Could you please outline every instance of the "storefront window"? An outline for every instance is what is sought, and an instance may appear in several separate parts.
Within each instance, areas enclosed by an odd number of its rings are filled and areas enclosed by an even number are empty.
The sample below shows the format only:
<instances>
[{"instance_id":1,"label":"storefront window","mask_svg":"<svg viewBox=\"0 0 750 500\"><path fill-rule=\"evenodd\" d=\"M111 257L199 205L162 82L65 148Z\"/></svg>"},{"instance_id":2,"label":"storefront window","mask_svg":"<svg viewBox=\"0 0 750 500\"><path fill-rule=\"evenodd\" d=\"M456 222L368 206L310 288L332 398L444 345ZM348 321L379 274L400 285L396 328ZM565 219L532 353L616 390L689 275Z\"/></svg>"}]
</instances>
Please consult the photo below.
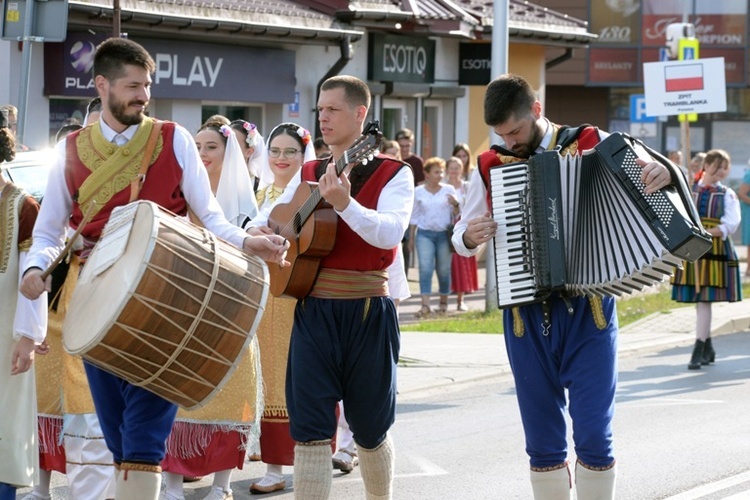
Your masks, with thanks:
<instances>
[{"instance_id":1,"label":"storefront window","mask_svg":"<svg viewBox=\"0 0 750 500\"><path fill-rule=\"evenodd\" d=\"M439 138L441 135L441 124L442 106L440 102L425 103L424 110L422 137L422 154L423 158L427 158L439 155Z\"/></svg>"},{"instance_id":2,"label":"storefront window","mask_svg":"<svg viewBox=\"0 0 750 500\"><path fill-rule=\"evenodd\" d=\"M384 138L389 139L389 140L395 138L396 132L404 126L405 120L405 104L399 101L391 102L388 99L384 104L382 112L381 128Z\"/></svg>"}]
</instances>

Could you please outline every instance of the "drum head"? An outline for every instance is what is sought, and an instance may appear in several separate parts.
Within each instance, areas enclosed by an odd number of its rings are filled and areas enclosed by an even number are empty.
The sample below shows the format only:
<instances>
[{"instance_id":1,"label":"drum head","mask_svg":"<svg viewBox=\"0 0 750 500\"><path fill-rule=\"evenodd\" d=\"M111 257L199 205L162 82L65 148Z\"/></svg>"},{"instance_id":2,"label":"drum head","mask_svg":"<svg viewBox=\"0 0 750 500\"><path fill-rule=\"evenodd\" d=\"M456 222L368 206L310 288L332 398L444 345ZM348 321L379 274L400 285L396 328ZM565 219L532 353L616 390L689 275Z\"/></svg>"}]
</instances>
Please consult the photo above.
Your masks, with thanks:
<instances>
[{"instance_id":1,"label":"drum head","mask_svg":"<svg viewBox=\"0 0 750 500\"><path fill-rule=\"evenodd\" d=\"M125 218L115 221L114 213L104 230L104 235L95 247L84 266L72 296L63 325L63 341L65 349L72 354L83 354L99 343L117 319L138 285L144 273L156 243L156 236L158 232L158 216L163 216L156 205L150 202L138 202L124 208L127 212ZM122 225L119 230L106 234L114 222Z\"/></svg>"}]
</instances>

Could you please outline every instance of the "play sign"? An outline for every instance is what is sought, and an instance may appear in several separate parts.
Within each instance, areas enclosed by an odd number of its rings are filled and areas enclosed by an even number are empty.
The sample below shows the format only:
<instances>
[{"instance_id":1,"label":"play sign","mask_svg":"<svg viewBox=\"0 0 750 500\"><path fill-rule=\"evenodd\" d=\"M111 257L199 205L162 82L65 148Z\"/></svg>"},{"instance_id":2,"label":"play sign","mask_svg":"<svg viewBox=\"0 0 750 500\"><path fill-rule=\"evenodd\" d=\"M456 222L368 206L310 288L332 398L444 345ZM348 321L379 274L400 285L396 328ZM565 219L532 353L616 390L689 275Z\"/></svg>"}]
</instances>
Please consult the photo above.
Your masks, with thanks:
<instances>
[{"instance_id":1,"label":"play sign","mask_svg":"<svg viewBox=\"0 0 750 500\"><path fill-rule=\"evenodd\" d=\"M723 57L703 59L644 63L644 87L646 99L646 113L651 116L661 116L693 113L726 112L725 62Z\"/></svg>"}]
</instances>

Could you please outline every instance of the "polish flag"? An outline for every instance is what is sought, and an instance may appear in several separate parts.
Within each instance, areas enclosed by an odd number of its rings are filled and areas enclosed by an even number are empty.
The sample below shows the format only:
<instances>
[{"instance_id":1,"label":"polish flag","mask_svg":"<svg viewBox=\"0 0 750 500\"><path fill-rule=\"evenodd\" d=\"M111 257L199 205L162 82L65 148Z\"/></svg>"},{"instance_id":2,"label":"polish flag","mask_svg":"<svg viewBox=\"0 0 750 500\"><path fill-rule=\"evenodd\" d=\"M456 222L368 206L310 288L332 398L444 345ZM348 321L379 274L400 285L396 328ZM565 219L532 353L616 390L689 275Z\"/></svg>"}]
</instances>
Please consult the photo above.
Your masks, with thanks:
<instances>
[{"instance_id":1,"label":"polish flag","mask_svg":"<svg viewBox=\"0 0 750 500\"><path fill-rule=\"evenodd\" d=\"M666 92L697 91L704 89L703 68L703 64L696 64L665 66L665 74Z\"/></svg>"}]
</instances>

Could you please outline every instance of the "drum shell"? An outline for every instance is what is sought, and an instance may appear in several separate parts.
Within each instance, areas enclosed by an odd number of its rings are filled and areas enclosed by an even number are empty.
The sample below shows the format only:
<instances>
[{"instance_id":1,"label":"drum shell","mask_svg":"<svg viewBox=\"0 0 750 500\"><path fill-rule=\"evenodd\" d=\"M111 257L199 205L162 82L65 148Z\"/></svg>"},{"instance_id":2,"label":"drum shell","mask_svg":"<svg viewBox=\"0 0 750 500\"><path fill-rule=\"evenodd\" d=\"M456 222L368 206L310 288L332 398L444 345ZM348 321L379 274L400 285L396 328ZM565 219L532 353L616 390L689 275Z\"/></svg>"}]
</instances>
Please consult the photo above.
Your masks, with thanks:
<instances>
[{"instance_id":1,"label":"drum shell","mask_svg":"<svg viewBox=\"0 0 750 500\"><path fill-rule=\"evenodd\" d=\"M261 317L268 291L268 269L263 261L223 242L205 230L173 216L149 202L140 202L124 256L108 269L94 276L85 265L70 304L63 329L65 349L83 359L136 385L141 386L186 409L201 407L220 389L247 350ZM108 290L125 285L129 288L114 304L107 302ZM136 268L123 262L130 252L143 253L142 261ZM91 254L89 264L95 257L105 235Z\"/></svg>"}]
</instances>

